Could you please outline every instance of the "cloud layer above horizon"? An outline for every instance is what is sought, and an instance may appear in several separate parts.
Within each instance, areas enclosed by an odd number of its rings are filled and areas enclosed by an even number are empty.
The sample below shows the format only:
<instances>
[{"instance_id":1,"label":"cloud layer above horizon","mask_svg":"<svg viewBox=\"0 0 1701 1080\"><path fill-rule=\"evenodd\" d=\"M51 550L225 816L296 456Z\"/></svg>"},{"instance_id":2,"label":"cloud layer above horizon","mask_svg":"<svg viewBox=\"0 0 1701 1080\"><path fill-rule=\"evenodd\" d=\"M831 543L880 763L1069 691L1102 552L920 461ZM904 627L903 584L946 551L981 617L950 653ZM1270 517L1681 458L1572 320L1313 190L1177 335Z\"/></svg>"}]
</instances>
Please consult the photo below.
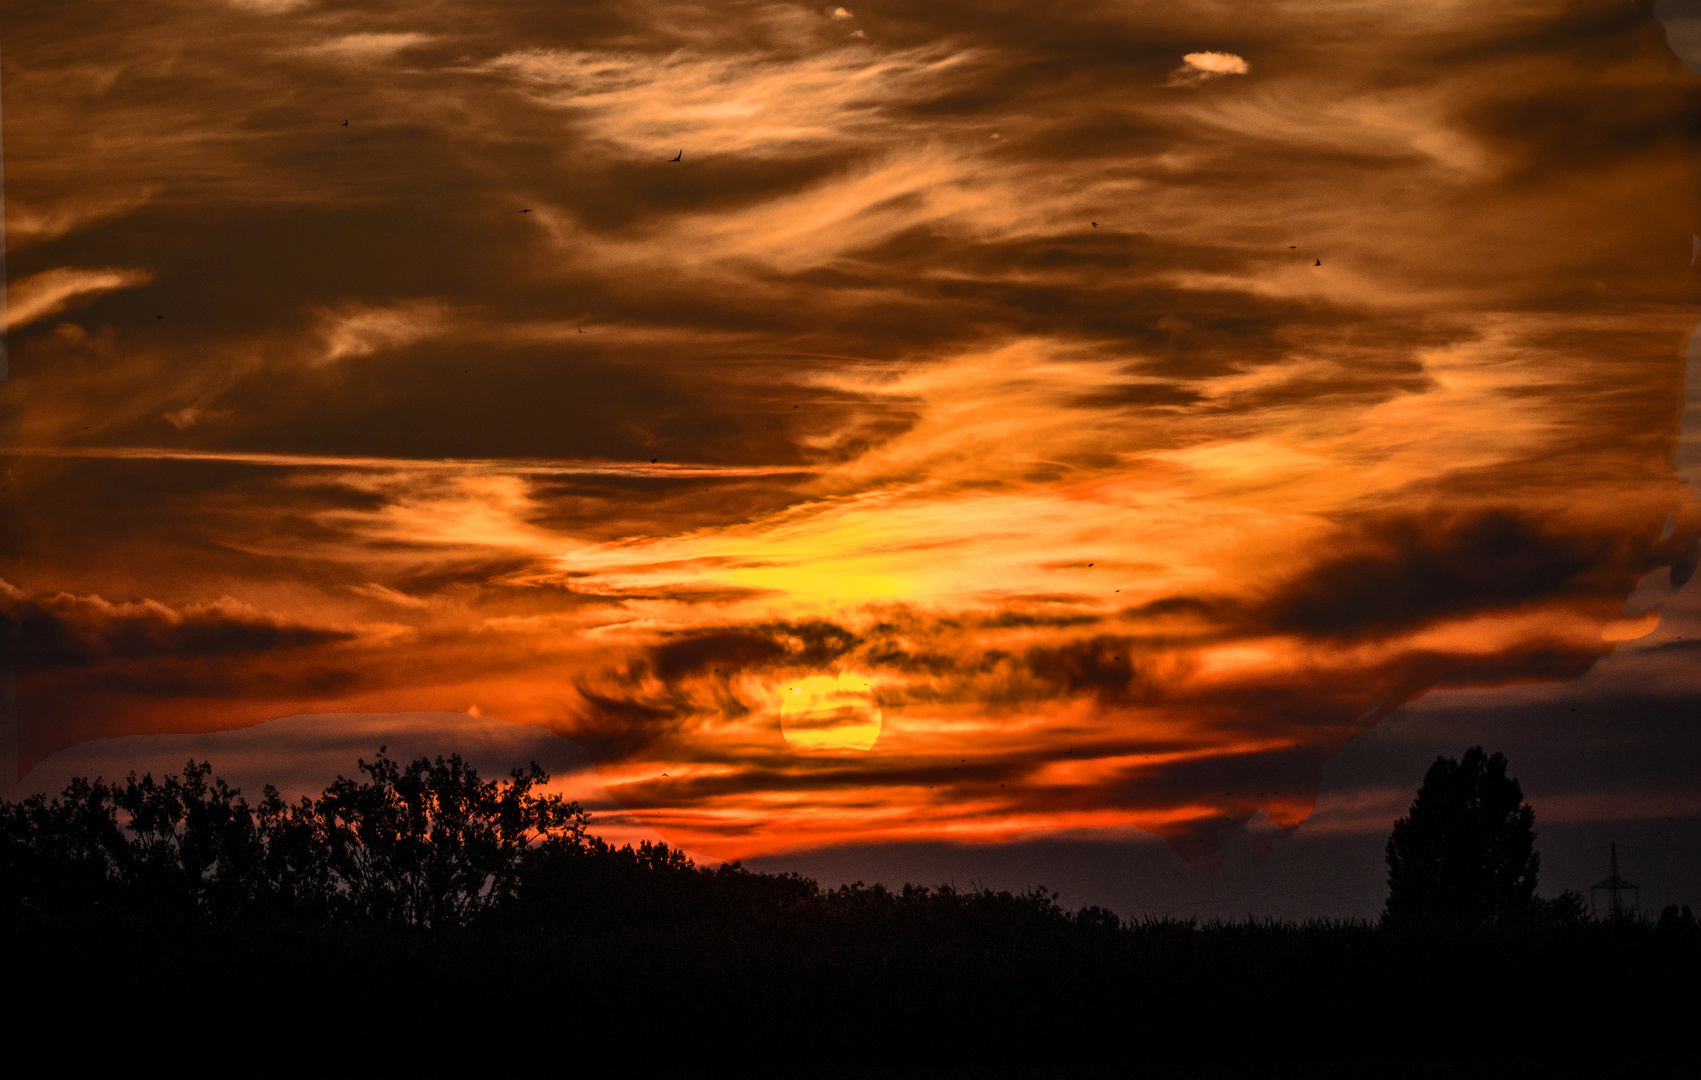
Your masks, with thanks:
<instances>
[{"instance_id":1,"label":"cloud layer above horizon","mask_svg":"<svg viewBox=\"0 0 1701 1080\"><path fill-rule=\"evenodd\" d=\"M1624 604L1645 577L1680 586L1694 572L1701 514L1677 467L1693 295L1698 83L1650 13L1626 4L1289 2L1086 5L1062 14L1019 5L363 4L292 0L132 5L75 0L11 16L3 68L12 378L3 390L9 563L0 599L18 637L21 765L101 735L230 729L290 714L457 710L548 727L588 747L611 794L669 839L722 858L848 841L1005 838L1041 830L1139 827L1201 852L1256 815L1282 826L1306 819L1328 754L1391 710L1432 690L1570 679L1661 620ZM787 741L780 706L809 679L866 687L868 713L832 721L879 737L869 749Z\"/></svg>"}]
</instances>

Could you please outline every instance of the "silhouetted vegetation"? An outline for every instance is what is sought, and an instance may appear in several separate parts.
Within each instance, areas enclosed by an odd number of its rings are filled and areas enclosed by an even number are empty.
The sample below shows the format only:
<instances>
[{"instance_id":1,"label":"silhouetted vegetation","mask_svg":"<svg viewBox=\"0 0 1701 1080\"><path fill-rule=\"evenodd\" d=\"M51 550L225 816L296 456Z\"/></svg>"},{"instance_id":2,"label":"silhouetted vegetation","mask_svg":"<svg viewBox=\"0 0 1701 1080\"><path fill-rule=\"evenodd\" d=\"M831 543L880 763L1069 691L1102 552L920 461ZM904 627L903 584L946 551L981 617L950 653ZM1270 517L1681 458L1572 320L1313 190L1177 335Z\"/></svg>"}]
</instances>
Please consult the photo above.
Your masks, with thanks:
<instances>
[{"instance_id":1,"label":"silhouetted vegetation","mask_svg":"<svg viewBox=\"0 0 1701 1080\"><path fill-rule=\"evenodd\" d=\"M1103 909L1064 910L1053 893L857 885L827 890L805 877L699 867L665 844L615 848L591 834L582 808L540 792L548 777L536 768L487 782L457 757L402 766L382 754L314 799L287 804L270 788L254 807L194 762L179 777L75 782L62 795L3 806L4 901L15 984L33 988L13 1023L82 1054L157 1045L166 1024L202 1053L251 1071L535 1071L538 1054L565 1056L551 1072L615 1054L637 1072L803 1075L828 1065L966 1066L1179 1060L1688 1052L1681 1040L1700 997L1691 976L1701 955L1701 932L1685 908L1651 922L1532 919L1433 924L1128 922Z\"/></svg>"},{"instance_id":2,"label":"silhouetted vegetation","mask_svg":"<svg viewBox=\"0 0 1701 1080\"><path fill-rule=\"evenodd\" d=\"M1396 821L1386 849L1390 888L1384 917L1390 922L1493 923L1534 918L1539 909L1535 894L1540 857L1535 851L1534 811L1523 799L1520 783L1507 775L1508 762L1502 754L1485 755L1481 746L1468 749L1462 760L1440 757L1429 768L1408 815Z\"/></svg>"},{"instance_id":3,"label":"silhouetted vegetation","mask_svg":"<svg viewBox=\"0 0 1701 1080\"><path fill-rule=\"evenodd\" d=\"M557 796L533 794L549 777L535 765L504 782L484 781L458 756L400 766L381 749L375 760L357 762L364 779L339 778L318 798L287 805L270 785L256 807L211 774L210 764L188 762L181 777L130 776L122 783L76 779L58 798L33 797L4 809L5 903L10 914L56 915L119 912L166 920L214 920L269 915L318 924L401 925L422 928L464 927L514 898L524 866L559 849L583 847L588 814Z\"/></svg>"}]
</instances>

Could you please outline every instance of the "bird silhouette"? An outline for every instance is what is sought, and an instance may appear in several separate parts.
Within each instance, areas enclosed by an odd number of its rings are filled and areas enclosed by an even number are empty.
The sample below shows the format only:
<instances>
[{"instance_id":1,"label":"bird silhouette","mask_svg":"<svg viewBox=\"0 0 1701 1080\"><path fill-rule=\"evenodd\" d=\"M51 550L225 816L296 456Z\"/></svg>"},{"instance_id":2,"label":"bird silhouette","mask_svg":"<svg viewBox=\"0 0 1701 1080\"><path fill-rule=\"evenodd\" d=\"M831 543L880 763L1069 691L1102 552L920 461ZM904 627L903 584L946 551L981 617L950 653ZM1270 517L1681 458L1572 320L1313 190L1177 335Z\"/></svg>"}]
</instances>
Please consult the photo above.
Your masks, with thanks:
<instances>
[{"instance_id":1,"label":"bird silhouette","mask_svg":"<svg viewBox=\"0 0 1701 1080\"><path fill-rule=\"evenodd\" d=\"M346 118L341 125L343 126L349 126L349 122Z\"/></svg>"},{"instance_id":2,"label":"bird silhouette","mask_svg":"<svg viewBox=\"0 0 1701 1080\"><path fill-rule=\"evenodd\" d=\"M1096 222L1091 223L1093 227L1098 227Z\"/></svg>"},{"instance_id":3,"label":"bird silhouette","mask_svg":"<svg viewBox=\"0 0 1701 1080\"><path fill-rule=\"evenodd\" d=\"M1317 259L1314 264L1315 265L1320 267L1321 263L1320 259Z\"/></svg>"},{"instance_id":4,"label":"bird silhouette","mask_svg":"<svg viewBox=\"0 0 1701 1080\"><path fill-rule=\"evenodd\" d=\"M581 329L583 328L578 328L577 332L581 334L585 332Z\"/></svg>"},{"instance_id":5,"label":"bird silhouette","mask_svg":"<svg viewBox=\"0 0 1701 1080\"><path fill-rule=\"evenodd\" d=\"M532 212L532 210L528 208L529 209L522 209L520 212L523 214Z\"/></svg>"},{"instance_id":6,"label":"bird silhouette","mask_svg":"<svg viewBox=\"0 0 1701 1080\"><path fill-rule=\"evenodd\" d=\"M671 162L678 162L682 160L683 150L681 149L674 159L670 159Z\"/></svg>"}]
</instances>

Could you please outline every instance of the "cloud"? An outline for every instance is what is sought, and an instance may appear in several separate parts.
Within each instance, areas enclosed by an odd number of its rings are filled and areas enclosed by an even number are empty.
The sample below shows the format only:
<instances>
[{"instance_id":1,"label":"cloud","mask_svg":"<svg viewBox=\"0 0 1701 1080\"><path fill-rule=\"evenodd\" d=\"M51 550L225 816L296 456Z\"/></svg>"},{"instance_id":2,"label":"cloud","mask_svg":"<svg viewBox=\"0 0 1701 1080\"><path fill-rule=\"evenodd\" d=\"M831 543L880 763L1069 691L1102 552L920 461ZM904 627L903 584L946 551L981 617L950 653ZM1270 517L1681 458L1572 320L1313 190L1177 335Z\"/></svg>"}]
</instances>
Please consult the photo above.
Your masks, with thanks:
<instances>
[{"instance_id":1,"label":"cloud","mask_svg":"<svg viewBox=\"0 0 1701 1080\"><path fill-rule=\"evenodd\" d=\"M317 362L327 364L348 358L370 356L382 350L403 348L443 333L452 324L448 306L438 300L421 298L383 306L350 305L320 313L319 332L323 340L323 350Z\"/></svg>"},{"instance_id":2,"label":"cloud","mask_svg":"<svg viewBox=\"0 0 1701 1080\"><path fill-rule=\"evenodd\" d=\"M1248 74L1249 66L1245 59L1232 53L1210 51L1184 54L1182 67L1172 72L1167 86L1191 86L1228 75Z\"/></svg>"},{"instance_id":3,"label":"cloud","mask_svg":"<svg viewBox=\"0 0 1701 1080\"><path fill-rule=\"evenodd\" d=\"M342 61L355 62L386 59L408 49L427 44L433 40L433 35L410 31L406 32L367 32L347 34L327 41L303 47L302 51L310 55L327 57ZM272 10L280 10L273 4Z\"/></svg>"},{"instance_id":4,"label":"cloud","mask_svg":"<svg viewBox=\"0 0 1701 1080\"><path fill-rule=\"evenodd\" d=\"M7 210L7 250L15 253L37 244L56 239L81 229L127 214L148 203L158 193L154 188L145 187L131 194L90 198L85 196L66 201L62 196L47 203L25 203L14 195Z\"/></svg>"},{"instance_id":5,"label":"cloud","mask_svg":"<svg viewBox=\"0 0 1701 1080\"><path fill-rule=\"evenodd\" d=\"M1701 73L1701 5L1692 0L1654 0L1652 10L1655 17L1664 25L1669 46L1684 62L1691 72Z\"/></svg>"},{"instance_id":6,"label":"cloud","mask_svg":"<svg viewBox=\"0 0 1701 1080\"><path fill-rule=\"evenodd\" d=\"M356 636L348 631L293 622L227 597L217 601L175 609L151 600L113 604L97 595L80 596L64 593L26 598L13 587L6 598L5 617L17 625L20 635L19 666L24 670L93 666L109 661L229 658L233 660L247 655L300 649L351 640Z\"/></svg>"},{"instance_id":7,"label":"cloud","mask_svg":"<svg viewBox=\"0 0 1701 1080\"><path fill-rule=\"evenodd\" d=\"M349 586L350 591L385 603L397 605L405 608L422 609L429 607L429 602L377 583L365 583L367 584Z\"/></svg>"},{"instance_id":8,"label":"cloud","mask_svg":"<svg viewBox=\"0 0 1701 1080\"><path fill-rule=\"evenodd\" d=\"M1635 548L1610 534L1592 537L1567 529L1550 528L1502 510L1475 514L1436 514L1423 519L1403 516L1367 522L1334 542L1340 549L1280 587L1264 609L1273 628L1327 637L1362 637L1408 630L1441 618L1575 596L1612 597L1653 567L1639 558Z\"/></svg>"},{"instance_id":9,"label":"cloud","mask_svg":"<svg viewBox=\"0 0 1701 1080\"><path fill-rule=\"evenodd\" d=\"M88 303L111 291L140 287L154 280L155 272L140 268L111 268L91 269L64 267L39 272L9 283L7 288L6 329L12 330L61 312L73 306Z\"/></svg>"},{"instance_id":10,"label":"cloud","mask_svg":"<svg viewBox=\"0 0 1701 1080\"><path fill-rule=\"evenodd\" d=\"M314 0L228 0L231 6L241 10L251 11L261 14L280 14L298 10L310 5Z\"/></svg>"},{"instance_id":11,"label":"cloud","mask_svg":"<svg viewBox=\"0 0 1701 1080\"><path fill-rule=\"evenodd\" d=\"M1304 818L1326 755L1394 707L1442 687L1564 680L1634 650L1647 686L1688 685L1669 607L1647 639L1614 643L1648 620L1623 603L1652 568L1691 568L1695 527L1679 493L1676 343L1694 322L1670 239L1691 234L1692 84L1645 15L1623 10L1363 5L1293 6L910 7L861 41L834 9L733 3L708 20L664 4L512 5L340 10L335 20L248 17L221 3L162 8L134 26L83 0L30 7L8 37L7 194L35 231L13 270L149 266L149 310L114 297L83 327L15 338L29 397L10 436L0 532L59 650L19 678L25 758L77 739L244 724L304 711L467 710L582 734L610 782L673 838L735 854L844 839L997 840L1037 830L1147 830L1202 848L1255 819L1278 831ZM805 761L787 750L775 709L784 679L810 674L866 677L885 720L867 755ZM1217 82L1260 56L1258 84L1181 95L1163 84L1183 54L1182 84Z\"/></svg>"},{"instance_id":12,"label":"cloud","mask_svg":"<svg viewBox=\"0 0 1701 1080\"><path fill-rule=\"evenodd\" d=\"M842 149L842 141L884 143L905 102L949 84L952 74L974 64L975 55L940 42L876 56L849 49L797 55L789 50L740 54L684 49L661 58L633 52L531 48L503 54L484 64L481 70L506 78L523 97L570 117L589 134L625 153L652 155L657 144L687 142L692 156L743 154L786 156Z\"/></svg>"}]
</instances>

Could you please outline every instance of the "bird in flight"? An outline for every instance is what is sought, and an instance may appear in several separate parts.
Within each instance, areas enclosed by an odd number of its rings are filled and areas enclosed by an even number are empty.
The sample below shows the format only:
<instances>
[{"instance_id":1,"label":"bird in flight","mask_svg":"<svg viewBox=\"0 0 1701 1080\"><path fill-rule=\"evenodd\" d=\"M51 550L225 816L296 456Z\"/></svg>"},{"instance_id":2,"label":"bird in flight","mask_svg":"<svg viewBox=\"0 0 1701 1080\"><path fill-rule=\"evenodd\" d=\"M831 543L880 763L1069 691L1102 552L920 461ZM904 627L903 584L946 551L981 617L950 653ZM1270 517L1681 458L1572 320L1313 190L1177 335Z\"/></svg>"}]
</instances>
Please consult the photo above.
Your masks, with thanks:
<instances>
[{"instance_id":1,"label":"bird in flight","mask_svg":"<svg viewBox=\"0 0 1701 1080\"><path fill-rule=\"evenodd\" d=\"M1096 222L1091 223L1093 227L1098 227Z\"/></svg>"},{"instance_id":2,"label":"bird in flight","mask_svg":"<svg viewBox=\"0 0 1701 1080\"><path fill-rule=\"evenodd\" d=\"M349 122L346 118L341 125L343 126L349 126Z\"/></svg>"},{"instance_id":3,"label":"bird in flight","mask_svg":"<svg viewBox=\"0 0 1701 1080\"><path fill-rule=\"evenodd\" d=\"M532 209L522 209L520 212L523 214L532 212Z\"/></svg>"},{"instance_id":4,"label":"bird in flight","mask_svg":"<svg viewBox=\"0 0 1701 1080\"><path fill-rule=\"evenodd\" d=\"M1321 263L1320 259L1317 259L1314 264L1315 265L1320 267Z\"/></svg>"},{"instance_id":5,"label":"bird in flight","mask_svg":"<svg viewBox=\"0 0 1701 1080\"><path fill-rule=\"evenodd\" d=\"M682 160L683 150L681 149L674 159L670 159L670 162L678 162Z\"/></svg>"}]
</instances>

